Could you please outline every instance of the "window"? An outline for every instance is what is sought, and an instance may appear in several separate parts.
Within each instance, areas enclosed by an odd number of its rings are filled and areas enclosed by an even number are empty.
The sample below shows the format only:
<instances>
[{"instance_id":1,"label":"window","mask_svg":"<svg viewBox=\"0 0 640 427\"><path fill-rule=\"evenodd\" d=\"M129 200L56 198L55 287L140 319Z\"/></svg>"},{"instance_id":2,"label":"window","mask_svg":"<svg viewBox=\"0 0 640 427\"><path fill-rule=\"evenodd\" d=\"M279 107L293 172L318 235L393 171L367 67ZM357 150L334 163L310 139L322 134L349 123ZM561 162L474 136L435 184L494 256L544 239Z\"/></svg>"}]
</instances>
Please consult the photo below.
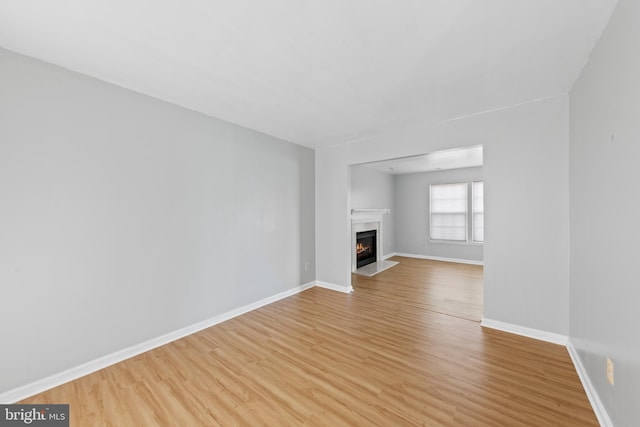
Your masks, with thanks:
<instances>
[{"instance_id":1,"label":"window","mask_svg":"<svg viewBox=\"0 0 640 427\"><path fill-rule=\"evenodd\" d=\"M484 205L483 201L484 197L483 192L483 181L472 182L472 240L475 242L484 242Z\"/></svg>"},{"instance_id":2,"label":"window","mask_svg":"<svg viewBox=\"0 0 640 427\"><path fill-rule=\"evenodd\" d=\"M470 183L434 184L430 185L430 225L429 229L430 239L435 240L457 242L484 243L484 224L483 181L478 181ZM467 203L470 198L471 206ZM467 232L470 228L471 233Z\"/></svg>"},{"instance_id":3,"label":"window","mask_svg":"<svg viewBox=\"0 0 640 427\"><path fill-rule=\"evenodd\" d=\"M467 203L468 183L456 183L454 184L439 184L430 186L430 238L434 240L440 240L459 241L463 242L467 240Z\"/></svg>"}]
</instances>

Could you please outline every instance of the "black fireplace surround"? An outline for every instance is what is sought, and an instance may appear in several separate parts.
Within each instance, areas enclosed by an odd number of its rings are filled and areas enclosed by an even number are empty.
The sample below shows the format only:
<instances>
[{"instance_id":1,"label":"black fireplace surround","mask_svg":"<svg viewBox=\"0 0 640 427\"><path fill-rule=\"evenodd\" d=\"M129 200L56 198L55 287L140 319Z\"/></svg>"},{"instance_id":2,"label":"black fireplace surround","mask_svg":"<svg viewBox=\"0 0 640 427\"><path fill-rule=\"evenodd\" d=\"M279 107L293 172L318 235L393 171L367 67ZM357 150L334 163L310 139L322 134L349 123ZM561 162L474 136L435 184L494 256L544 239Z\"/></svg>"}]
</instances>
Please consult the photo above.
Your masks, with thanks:
<instances>
[{"instance_id":1,"label":"black fireplace surround","mask_svg":"<svg viewBox=\"0 0 640 427\"><path fill-rule=\"evenodd\" d=\"M377 261L377 230L368 230L370 231L358 232L356 234L356 245L357 267L358 268Z\"/></svg>"}]
</instances>

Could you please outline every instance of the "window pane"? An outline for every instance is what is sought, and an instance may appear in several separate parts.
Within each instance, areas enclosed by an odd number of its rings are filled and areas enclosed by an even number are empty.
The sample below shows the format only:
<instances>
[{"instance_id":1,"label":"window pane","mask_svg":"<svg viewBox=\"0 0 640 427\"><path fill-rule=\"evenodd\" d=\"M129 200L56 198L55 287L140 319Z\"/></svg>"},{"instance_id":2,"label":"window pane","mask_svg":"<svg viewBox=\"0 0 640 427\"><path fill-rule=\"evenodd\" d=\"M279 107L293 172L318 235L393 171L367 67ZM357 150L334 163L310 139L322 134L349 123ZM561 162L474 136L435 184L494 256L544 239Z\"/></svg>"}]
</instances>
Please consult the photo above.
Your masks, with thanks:
<instances>
[{"instance_id":1,"label":"window pane","mask_svg":"<svg viewBox=\"0 0 640 427\"><path fill-rule=\"evenodd\" d=\"M438 240L445 240L466 241L466 213L452 214L440 214L436 213L431 215L431 238Z\"/></svg>"},{"instance_id":2,"label":"window pane","mask_svg":"<svg viewBox=\"0 0 640 427\"><path fill-rule=\"evenodd\" d=\"M462 183L458 184L431 185L431 212L442 213L457 212L462 213L466 212L467 206L467 183Z\"/></svg>"},{"instance_id":3,"label":"window pane","mask_svg":"<svg viewBox=\"0 0 640 427\"><path fill-rule=\"evenodd\" d=\"M467 197L468 187L467 183L457 183L453 184L430 185L430 238L436 240L467 241Z\"/></svg>"},{"instance_id":4,"label":"window pane","mask_svg":"<svg viewBox=\"0 0 640 427\"><path fill-rule=\"evenodd\" d=\"M483 228L484 214L482 213L474 213L473 218L473 235L474 241L479 242L484 242L484 226Z\"/></svg>"},{"instance_id":5,"label":"window pane","mask_svg":"<svg viewBox=\"0 0 640 427\"><path fill-rule=\"evenodd\" d=\"M473 236L473 241L478 242L484 242L484 204L483 200L484 196L483 186L483 182L473 182L472 189L473 194L472 205L473 217L472 215L473 228L472 232Z\"/></svg>"}]
</instances>

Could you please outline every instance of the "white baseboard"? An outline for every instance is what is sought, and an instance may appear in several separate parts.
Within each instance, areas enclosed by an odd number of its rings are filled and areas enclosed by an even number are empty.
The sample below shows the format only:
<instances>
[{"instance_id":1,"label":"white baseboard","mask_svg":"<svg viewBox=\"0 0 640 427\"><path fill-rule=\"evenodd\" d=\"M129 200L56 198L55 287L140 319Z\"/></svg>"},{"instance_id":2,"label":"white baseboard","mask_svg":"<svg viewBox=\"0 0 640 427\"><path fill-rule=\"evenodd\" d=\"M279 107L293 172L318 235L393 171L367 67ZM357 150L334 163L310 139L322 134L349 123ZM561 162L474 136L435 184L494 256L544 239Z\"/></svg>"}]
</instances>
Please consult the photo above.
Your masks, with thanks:
<instances>
[{"instance_id":1,"label":"white baseboard","mask_svg":"<svg viewBox=\"0 0 640 427\"><path fill-rule=\"evenodd\" d=\"M566 346L571 359L582 384L589 401L599 422L602 427L614 427L603 404L599 397L595 388L591 382L578 354L569 337L562 335L521 326L489 319L483 318L481 326L502 331L561 345Z\"/></svg>"},{"instance_id":2,"label":"white baseboard","mask_svg":"<svg viewBox=\"0 0 640 427\"><path fill-rule=\"evenodd\" d=\"M470 260L454 258L440 257L424 255L419 254L399 253L394 253L393 256L399 256L413 258L440 261L459 263L475 265L484 265L484 261Z\"/></svg>"},{"instance_id":3,"label":"white baseboard","mask_svg":"<svg viewBox=\"0 0 640 427\"><path fill-rule=\"evenodd\" d=\"M481 322L481 326L515 334L560 345L566 345L568 341L568 336L526 327L514 324L483 318Z\"/></svg>"},{"instance_id":4,"label":"white baseboard","mask_svg":"<svg viewBox=\"0 0 640 427\"><path fill-rule=\"evenodd\" d=\"M598 421L602 427L613 427L613 424L595 388L590 380L589 376L571 340L569 339L566 346L575 368L580 379L586 394L598 420Z\"/></svg>"},{"instance_id":5,"label":"white baseboard","mask_svg":"<svg viewBox=\"0 0 640 427\"><path fill-rule=\"evenodd\" d=\"M10 404L79 378L166 344L246 313L316 286L344 293L353 293L353 288L320 281L310 282L211 318L121 350L48 377L0 394L0 404ZM483 318L481 326L566 346L587 396L600 424L604 427L609 427L613 425L587 373L575 348L567 336L548 332L490 319ZM415 256L408 254L394 253L385 257L385 259L396 255L409 257L424 258L419 255Z\"/></svg>"},{"instance_id":6,"label":"white baseboard","mask_svg":"<svg viewBox=\"0 0 640 427\"><path fill-rule=\"evenodd\" d=\"M48 377L0 394L0 404L8 404L13 403L76 379L166 344L251 311L308 289L316 285L314 281L299 286L230 311L214 317L163 335L107 355Z\"/></svg>"},{"instance_id":7,"label":"white baseboard","mask_svg":"<svg viewBox=\"0 0 640 427\"><path fill-rule=\"evenodd\" d=\"M344 293L349 293L353 292L353 288L354 287L350 286L347 287L331 283L319 281L315 281L315 286L327 289Z\"/></svg>"},{"instance_id":8,"label":"white baseboard","mask_svg":"<svg viewBox=\"0 0 640 427\"><path fill-rule=\"evenodd\" d=\"M395 253L397 252L393 252L389 254L383 256L383 260L387 260L387 259L395 256L399 254Z\"/></svg>"}]
</instances>

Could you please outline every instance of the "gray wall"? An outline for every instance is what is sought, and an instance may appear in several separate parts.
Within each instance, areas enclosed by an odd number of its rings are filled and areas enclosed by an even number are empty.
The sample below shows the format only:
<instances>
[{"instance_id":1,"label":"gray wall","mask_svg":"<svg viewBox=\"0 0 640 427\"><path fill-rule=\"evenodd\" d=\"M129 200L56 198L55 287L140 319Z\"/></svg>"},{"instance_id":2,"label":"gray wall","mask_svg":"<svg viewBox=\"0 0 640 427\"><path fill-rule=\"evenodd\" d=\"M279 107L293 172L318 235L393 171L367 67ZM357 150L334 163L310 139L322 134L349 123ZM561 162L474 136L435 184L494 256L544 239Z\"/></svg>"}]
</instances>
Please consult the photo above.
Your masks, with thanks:
<instances>
[{"instance_id":1,"label":"gray wall","mask_svg":"<svg viewBox=\"0 0 640 427\"><path fill-rule=\"evenodd\" d=\"M369 167L355 165L351 167L351 185L350 189L351 205L352 209L367 209L390 208L391 212L382 216L383 238L383 255L388 255L395 252L396 241L395 232L395 222L394 193L393 176Z\"/></svg>"},{"instance_id":2,"label":"gray wall","mask_svg":"<svg viewBox=\"0 0 640 427\"><path fill-rule=\"evenodd\" d=\"M316 245L317 279L340 286L347 290L351 282L349 214L349 165L422 154L439 150L483 144L484 148L484 182L487 187L484 254L485 314L486 318L565 335L569 333L569 202L567 165L569 140L568 94L437 124L424 124L347 144L316 150Z\"/></svg>"},{"instance_id":3,"label":"gray wall","mask_svg":"<svg viewBox=\"0 0 640 427\"><path fill-rule=\"evenodd\" d=\"M0 264L2 345L0 349L0 393L166 333L293 288L315 279L314 178L314 151L178 107L26 57L0 49Z\"/></svg>"},{"instance_id":4,"label":"gray wall","mask_svg":"<svg viewBox=\"0 0 640 427\"><path fill-rule=\"evenodd\" d=\"M483 246L478 244L444 243L429 241L429 185L436 184L479 181L483 181L482 167L449 170L399 175L394 176L394 185L396 217L396 251L400 253L479 261L483 261Z\"/></svg>"},{"instance_id":5,"label":"gray wall","mask_svg":"<svg viewBox=\"0 0 640 427\"><path fill-rule=\"evenodd\" d=\"M637 196L640 179L640 119L640 1L621 0L596 48L571 93L571 144L570 149L571 221L571 311L570 327L571 339L606 410L616 426L640 426L640 324L638 266L640 231L637 225L640 214L640 203ZM605 374L606 357L610 357L615 365L615 386L608 385Z\"/></svg>"}]
</instances>

